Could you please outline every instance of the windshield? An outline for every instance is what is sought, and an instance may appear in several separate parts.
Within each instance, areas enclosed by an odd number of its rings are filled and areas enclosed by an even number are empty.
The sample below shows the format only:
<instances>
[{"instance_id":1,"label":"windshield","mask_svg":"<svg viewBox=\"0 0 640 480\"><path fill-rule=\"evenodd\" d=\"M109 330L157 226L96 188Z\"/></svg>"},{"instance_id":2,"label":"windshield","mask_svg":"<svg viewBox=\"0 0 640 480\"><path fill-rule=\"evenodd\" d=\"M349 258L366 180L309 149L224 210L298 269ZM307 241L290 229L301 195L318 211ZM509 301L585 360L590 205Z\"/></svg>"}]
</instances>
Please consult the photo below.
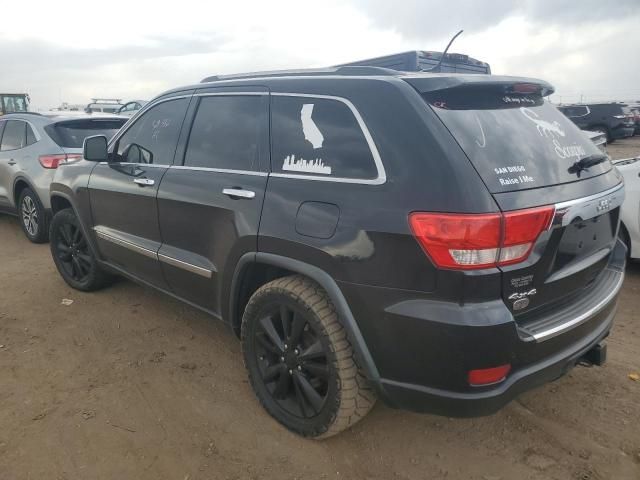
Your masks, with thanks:
<instances>
[{"instance_id":1,"label":"windshield","mask_svg":"<svg viewBox=\"0 0 640 480\"><path fill-rule=\"evenodd\" d=\"M82 148L84 140L88 136L102 135L106 136L109 141L126 121L126 119L114 119L112 120L87 120L63 122L47 126L45 129L56 143L63 148Z\"/></svg>"},{"instance_id":2,"label":"windshield","mask_svg":"<svg viewBox=\"0 0 640 480\"><path fill-rule=\"evenodd\" d=\"M586 168L576 168L576 163L585 158L602 155L601 151L583 135L581 131L556 108L536 93L505 93L504 85L496 88L482 86L449 89L424 93L423 96L453 135L467 155L491 192L501 192L528 189L571 182L601 174L609 170L611 166L609 161L600 162Z\"/></svg>"}]
</instances>

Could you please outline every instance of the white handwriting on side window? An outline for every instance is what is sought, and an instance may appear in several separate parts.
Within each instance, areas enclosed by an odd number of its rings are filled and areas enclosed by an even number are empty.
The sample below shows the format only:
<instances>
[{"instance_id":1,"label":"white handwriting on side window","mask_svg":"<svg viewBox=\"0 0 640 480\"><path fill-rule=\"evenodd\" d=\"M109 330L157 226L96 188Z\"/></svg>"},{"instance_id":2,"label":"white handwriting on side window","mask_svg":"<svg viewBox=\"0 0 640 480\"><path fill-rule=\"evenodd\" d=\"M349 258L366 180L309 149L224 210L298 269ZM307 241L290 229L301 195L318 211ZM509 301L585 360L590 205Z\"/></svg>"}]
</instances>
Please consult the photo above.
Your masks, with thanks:
<instances>
[{"instance_id":1,"label":"white handwriting on side window","mask_svg":"<svg viewBox=\"0 0 640 480\"><path fill-rule=\"evenodd\" d=\"M167 128L171 123L171 119L167 118L163 119L158 119L153 121L152 126L152 139L156 141L158 140L160 133L163 128Z\"/></svg>"}]
</instances>

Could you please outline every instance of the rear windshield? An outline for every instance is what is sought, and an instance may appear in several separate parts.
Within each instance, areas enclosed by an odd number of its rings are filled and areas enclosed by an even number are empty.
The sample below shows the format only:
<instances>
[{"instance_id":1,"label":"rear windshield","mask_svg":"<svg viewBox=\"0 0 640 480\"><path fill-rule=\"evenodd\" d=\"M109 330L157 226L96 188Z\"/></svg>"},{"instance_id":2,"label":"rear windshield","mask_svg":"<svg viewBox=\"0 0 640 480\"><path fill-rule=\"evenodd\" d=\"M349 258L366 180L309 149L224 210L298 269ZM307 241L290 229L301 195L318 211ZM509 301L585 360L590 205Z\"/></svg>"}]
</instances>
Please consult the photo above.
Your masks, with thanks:
<instances>
[{"instance_id":1,"label":"rear windshield","mask_svg":"<svg viewBox=\"0 0 640 480\"><path fill-rule=\"evenodd\" d=\"M465 152L491 192L502 192L535 188L571 182L602 174L612 167L608 160L583 168L576 168L581 159L591 160L603 154L566 116L536 93L511 93L503 86L475 86L454 88L424 93L423 97L450 131Z\"/></svg>"},{"instance_id":2,"label":"rear windshield","mask_svg":"<svg viewBox=\"0 0 640 480\"><path fill-rule=\"evenodd\" d=\"M45 127L45 129L51 138L60 146L64 148L82 148L84 139L89 136L104 135L107 139L111 139L124 123L128 119L107 119L109 120L94 119L84 120L76 120L59 122Z\"/></svg>"}]
</instances>

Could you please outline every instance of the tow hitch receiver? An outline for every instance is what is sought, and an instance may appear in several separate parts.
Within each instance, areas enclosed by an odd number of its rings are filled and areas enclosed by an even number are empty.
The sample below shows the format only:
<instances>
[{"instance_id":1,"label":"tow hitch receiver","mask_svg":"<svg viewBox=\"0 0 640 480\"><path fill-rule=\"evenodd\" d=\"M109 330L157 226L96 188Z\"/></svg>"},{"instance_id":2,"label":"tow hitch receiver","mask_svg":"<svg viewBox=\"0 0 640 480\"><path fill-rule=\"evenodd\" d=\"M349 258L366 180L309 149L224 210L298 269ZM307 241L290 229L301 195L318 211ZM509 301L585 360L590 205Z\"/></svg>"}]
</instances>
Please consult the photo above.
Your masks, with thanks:
<instances>
[{"instance_id":1,"label":"tow hitch receiver","mask_svg":"<svg viewBox=\"0 0 640 480\"><path fill-rule=\"evenodd\" d=\"M599 343L587 352L581 358L579 363L584 364L592 365L601 366L606 362L607 352L607 345L604 343Z\"/></svg>"}]
</instances>

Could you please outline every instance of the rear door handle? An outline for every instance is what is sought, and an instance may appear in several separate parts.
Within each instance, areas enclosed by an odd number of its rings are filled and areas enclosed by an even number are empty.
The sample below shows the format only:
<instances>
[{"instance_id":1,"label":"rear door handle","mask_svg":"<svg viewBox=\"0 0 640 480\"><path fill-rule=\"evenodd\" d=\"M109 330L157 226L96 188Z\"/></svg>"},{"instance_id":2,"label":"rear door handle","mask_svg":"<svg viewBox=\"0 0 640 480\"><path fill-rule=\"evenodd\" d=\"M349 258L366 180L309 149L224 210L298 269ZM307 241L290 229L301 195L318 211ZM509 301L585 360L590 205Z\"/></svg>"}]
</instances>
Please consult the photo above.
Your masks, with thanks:
<instances>
[{"instance_id":1,"label":"rear door handle","mask_svg":"<svg viewBox=\"0 0 640 480\"><path fill-rule=\"evenodd\" d=\"M152 186L155 184L155 180L146 178L136 178L132 181L137 184L143 186Z\"/></svg>"},{"instance_id":2,"label":"rear door handle","mask_svg":"<svg viewBox=\"0 0 640 480\"><path fill-rule=\"evenodd\" d=\"M253 191L236 188L223 188L222 193L231 197L237 198L252 199L255 197L255 192Z\"/></svg>"},{"instance_id":3,"label":"rear door handle","mask_svg":"<svg viewBox=\"0 0 640 480\"><path fill-rule=\"evenodd\" d=\"M17 163L14 159L10 159L8 162L8 165L12 166L16 164Z\"/></svg>"}]
</instances>

